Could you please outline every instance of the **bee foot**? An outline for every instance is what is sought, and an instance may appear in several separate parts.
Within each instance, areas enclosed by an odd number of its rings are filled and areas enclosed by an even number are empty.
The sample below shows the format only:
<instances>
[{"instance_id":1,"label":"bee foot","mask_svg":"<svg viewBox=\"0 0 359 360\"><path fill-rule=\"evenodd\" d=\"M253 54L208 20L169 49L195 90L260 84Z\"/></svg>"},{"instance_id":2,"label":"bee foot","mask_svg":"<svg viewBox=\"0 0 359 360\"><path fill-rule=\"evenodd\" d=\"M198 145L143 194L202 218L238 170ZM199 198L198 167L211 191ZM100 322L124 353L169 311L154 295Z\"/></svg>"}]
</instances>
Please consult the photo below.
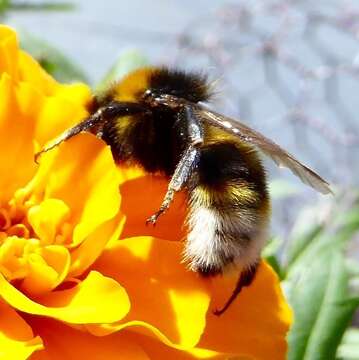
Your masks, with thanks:
<instances>
[{"instance_id":1,"label":"bee foot","mask_svg":"<svg viewBox=\"0 0 359 360\"><path fill-rule=\"evenodd\" d=\"M151 225L155 226L158 218L160 214L158 213L155 214L149 217L146 221L146 225L152 224Z\"/></svg>"},{"instance_id":2,"label":"bee foot","mask_svg":"<svg viewBox=\"0 0 359 360\"><path fill-rule=\"evenodd\" d=\"M216 309L211 312L214 314L214 315L219 317L220 316L224 313L223 309L219 310L220 309Z\"/></svg>"}]
</instances>

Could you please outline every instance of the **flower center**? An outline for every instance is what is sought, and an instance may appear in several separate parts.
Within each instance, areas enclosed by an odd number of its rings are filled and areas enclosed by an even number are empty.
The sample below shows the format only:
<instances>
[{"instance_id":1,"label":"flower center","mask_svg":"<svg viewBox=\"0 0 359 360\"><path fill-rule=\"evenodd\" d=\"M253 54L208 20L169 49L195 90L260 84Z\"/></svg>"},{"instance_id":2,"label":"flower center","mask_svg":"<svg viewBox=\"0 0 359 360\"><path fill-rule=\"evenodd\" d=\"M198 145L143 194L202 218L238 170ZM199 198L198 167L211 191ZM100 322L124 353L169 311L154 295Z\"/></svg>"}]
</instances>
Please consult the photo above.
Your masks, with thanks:
<instances>
[{"instance_id":1,"label":"flower center","mask_svg":"<svg viewBox=\"0 0 359 360\"><path fill-rule=\"evenodd\" d=\"M71 244L72 232L73 228L69 222L70 218L70 208L60 199L48 199L41 201L30 196L20 189L9 202L0 206L0 273L10 281L26 288L30 278L36 276L40 278L46 276L52 278L45 280L53 285L57 283L56 279L64 272L64 266L68 265L69 253L68 248Z\"/></svg>"}]
</instances>

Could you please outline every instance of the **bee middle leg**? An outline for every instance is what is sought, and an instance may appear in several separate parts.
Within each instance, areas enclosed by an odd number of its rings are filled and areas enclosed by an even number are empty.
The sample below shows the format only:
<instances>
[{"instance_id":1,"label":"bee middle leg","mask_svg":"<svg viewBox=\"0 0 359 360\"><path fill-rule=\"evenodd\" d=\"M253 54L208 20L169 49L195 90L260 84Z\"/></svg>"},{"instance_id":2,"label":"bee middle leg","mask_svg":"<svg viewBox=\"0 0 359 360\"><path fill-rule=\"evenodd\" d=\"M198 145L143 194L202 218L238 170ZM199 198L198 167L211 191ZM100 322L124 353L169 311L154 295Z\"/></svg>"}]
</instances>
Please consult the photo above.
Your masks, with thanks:
<instances>
[{"instance_id":1,"label":"bee middle leg","mask_svg":"<svg viewBox=\"0 0 359 360\"><path fill-rule=\"evenodd\" d=\"M193 112L190 106L184 106L178 115L178 121L181 121L185 122L188 134L187 145L176 167L172 177L169 183L167 191L159 210L145 221L147 225L149 223L155 225L158 219L170 206L176 192L180 191L184 187L192 172L199 160L199 148L203 141L203 130L200 122Z\"/></svg>"}]
</instances>

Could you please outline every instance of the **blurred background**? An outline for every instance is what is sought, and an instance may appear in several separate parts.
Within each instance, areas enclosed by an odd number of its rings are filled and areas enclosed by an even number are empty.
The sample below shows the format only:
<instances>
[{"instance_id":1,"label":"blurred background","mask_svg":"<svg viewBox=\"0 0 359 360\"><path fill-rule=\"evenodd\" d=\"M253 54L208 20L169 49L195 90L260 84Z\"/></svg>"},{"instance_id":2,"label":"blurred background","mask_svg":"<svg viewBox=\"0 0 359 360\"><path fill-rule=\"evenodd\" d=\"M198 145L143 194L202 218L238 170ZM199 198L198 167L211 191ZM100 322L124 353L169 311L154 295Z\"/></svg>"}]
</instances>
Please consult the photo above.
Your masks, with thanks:
<instances>
[{"instance_id":1,"label":"blurred background","mask_svg":"<svg viewBox=\"0 0 359 360\"><path fill-rule=\"evenodd\" d=\"M286 171L277 169L270 161L266 161L270 179L270 188L273 198L272 239L263 254L278 272L297 319L289 336L289 359L359 359L359 332L356 328L355 313L359 303L359 204L358 200L359 172L359 1L254 0L250 1L202 0L159 0L155 1L133 0L129 2L110 0L105 2L78 0L66 2L20 1L0 0L0 20L16 28L19 33L21 45L36 57L43 67L62 82L85 81L97 90L110 79L119 78L132 69L145 64L177 66L189 70L198 70L208 73L211 79L217 81L218 95L211 106L220 112L241 119L277 142L332 183L335 196L320 196Z\"/></svg>"}]
</instances>

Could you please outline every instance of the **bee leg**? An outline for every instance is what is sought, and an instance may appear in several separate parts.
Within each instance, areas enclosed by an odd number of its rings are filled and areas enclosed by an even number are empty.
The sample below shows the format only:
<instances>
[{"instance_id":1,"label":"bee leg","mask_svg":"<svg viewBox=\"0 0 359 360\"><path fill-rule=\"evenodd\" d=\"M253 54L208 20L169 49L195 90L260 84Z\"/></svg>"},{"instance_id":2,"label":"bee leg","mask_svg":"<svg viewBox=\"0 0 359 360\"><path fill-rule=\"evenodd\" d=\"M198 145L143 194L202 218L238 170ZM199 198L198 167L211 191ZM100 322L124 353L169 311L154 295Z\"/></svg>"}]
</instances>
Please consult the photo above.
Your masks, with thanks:
<instances>
[{"instance_id":1,"label":"bee leg","mask_svg":"<svg viewBox=\"0 0 359 360\"><path fill-rule=\"evenodd\" d=\"M184 106L178 115L180 121L185 121L188 131L189 143L176 167L173 175L170 181L166 194L159 210L146 220L146 224L150 223L155 225L158 218L162 214L168 209L172 201L176 192L180 191L186 183L193 169L199 161L199 147L203 142L203 130L199 121L189 106Z\"/></svg>"},{"instance_id":2,"label":"bee leg","mask_svg":"<svg viewBox=\"0 0 359 360\"><path fill-rule=\"evenodd\" d=\"M181 190L186 182L193 168L197 161L199 153L197 148L191 145L185 150L185 151L182 157L177 166L169 184L168 189L165 196L160 208L157 212L147 219L146 223L155 224L159 216L165 212L169 207L174 197L175 193Z\"/></svg>"},{"instance_id":3,"label":"bee leg","mask_svg":"<svg viewBox=\"0 0 359 360\"><path fill-rule=\"evenodd\" d=\"M213 311L213 315L219 316L223 314L230 306L237 297L243 288L244 287L251 285L255 277L259 264L259 262L256 262L246 269L242 271L238 279L236 286L231 295L221 309L217 309Z\"/></svg>"},{"instance_id":4,"label":"bee leg","mask_svg":"<svg viewBox=\"0 0 359 360\"><path fill-rule=\"evenodd\" d=\"M102 128L103 129L104 122L112 118L135 114L146 111L146 109L141 106L134 103L128 102L113 102L105 106L100 108L83 121L71 128L65 131L35 154L35 162L37 163L40 156L44 153L56 147L61 143L82 132L87 131L94 133L98 138L103 136Z\"/></svg>"}]
</instances>

